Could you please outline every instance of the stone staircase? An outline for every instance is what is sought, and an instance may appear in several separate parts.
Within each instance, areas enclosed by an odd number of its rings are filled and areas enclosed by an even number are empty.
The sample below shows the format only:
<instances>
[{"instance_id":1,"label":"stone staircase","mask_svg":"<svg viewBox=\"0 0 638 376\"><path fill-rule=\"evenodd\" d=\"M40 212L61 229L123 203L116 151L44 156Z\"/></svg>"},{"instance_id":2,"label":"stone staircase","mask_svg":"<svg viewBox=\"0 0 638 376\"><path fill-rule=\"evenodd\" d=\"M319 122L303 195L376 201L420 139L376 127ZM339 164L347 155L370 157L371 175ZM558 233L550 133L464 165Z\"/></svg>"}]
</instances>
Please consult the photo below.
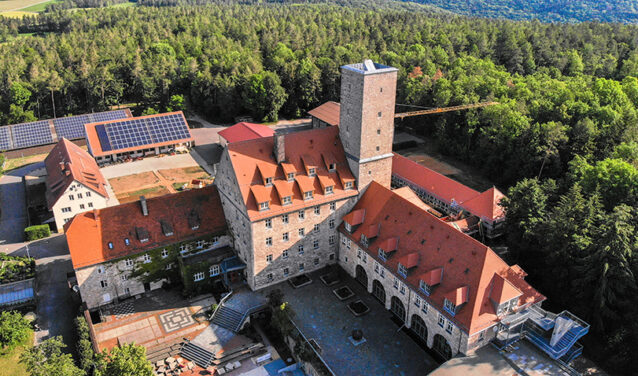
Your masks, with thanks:
<instances>
[{"instance_id":1,"label":"stone staircase","mask_svg":"<svg viewBox=\"0 0 638 376\"><path fill-rule=\"evenodd\" d=\"M214 315L212 321L214 324L232 331L237 332L242 323L244 316L244 314L224 305L221 305Z\"/></svg>"},{"instance_id":2,"label":"stone staircase","mask_svg":"<svg viewBox=\"0 0 638 376\"><path fill-rule=\"evenodd\" d=\"M179 352L182 357L191 361L203 368L206 368L210 365L214 358L214 354L199 346L187 340L181 347Z\"/></svg>"}]
</instances>

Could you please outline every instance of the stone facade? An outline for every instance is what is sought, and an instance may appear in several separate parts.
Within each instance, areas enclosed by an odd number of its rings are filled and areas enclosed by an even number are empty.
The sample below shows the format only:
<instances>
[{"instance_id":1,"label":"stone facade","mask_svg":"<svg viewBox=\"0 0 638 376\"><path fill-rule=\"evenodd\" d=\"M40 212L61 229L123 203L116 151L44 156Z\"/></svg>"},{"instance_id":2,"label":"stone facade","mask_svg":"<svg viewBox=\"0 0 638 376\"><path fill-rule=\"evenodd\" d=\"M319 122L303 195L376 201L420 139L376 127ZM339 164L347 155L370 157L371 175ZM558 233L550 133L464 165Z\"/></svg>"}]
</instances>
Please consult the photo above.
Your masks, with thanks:
<instances>
[{"instance_id":1,"label":"stone facade","mask_svg":"<svg viewBox=\"0 0 638 376\"><path fill-rule=\"evenodd\" d=\"M53 213L58 232L63 232L63 225L77 214L95 209L100 209L106 207L108 198L103 196L99 193L75 180L66 190L54 204L51 209Z\"/></svg>"},{"instance_id":2,"label":"stone facade","mask_svg":"<svg viewBox=\"0 0 638 376\"><path fill-rule=\"evenodd\" d=\"M340 124L340 135L350 168L356 178L358 190L363 194L370 181L376 181L385 187L390 187L390 183L392 160L392 144L394 132L394 113L396 89L397 70L393 68L385 68L372 71L366 71L346 65L342 70Z\"/></svg>"},{"instance_id":3,"label":"stone facade","mask_svg":"<svg viewBox=\"0 0 638 376\"><path fill-rule=\"evenodd\" d=\"M129 256L82 268L76 270L77 281L82 299L86 303L89 310L132 296L138 295L161 287L163 283L168 281L171 275L178 277L179 270L177 260L182 254L202 252L228 246L232 243L230 236L223 234L216 236L209 236L141 252L133 256ZM152 280L146 280L149 276Z\"/></svg>"},{"instance_id":4,"label":"stone facade","mask_svg":"<svg viewBox=\"0 0 638 376\"><path fill-rule=\"evenodd\" d=\"M368 292L372 294L374 281L378 281L385 292L385 308L391 310L392 298L396 297L402 304L405 310L405 326L416 332L426 343L428 347L432 348L443 356L454 356L459 353L465 354L489 343L494 337L495 333L492 327L486 329L469 337L467 332L459 327L440 312L439 308L428 303L425 295L416 291L403 282L403 278L393 271L389 270L379 263L347 236L340 233L339 250L339 264L348 274L357 279L357 266L363 268L366 277L365 282ZM437 335L441 336L446 340L450 350L450 354L446 355L439 346L435 346L434 340ZM425 324L427 331L424 338L423 331L413 327L415 316L419 317Z\"/></svg>"}]
</instances>

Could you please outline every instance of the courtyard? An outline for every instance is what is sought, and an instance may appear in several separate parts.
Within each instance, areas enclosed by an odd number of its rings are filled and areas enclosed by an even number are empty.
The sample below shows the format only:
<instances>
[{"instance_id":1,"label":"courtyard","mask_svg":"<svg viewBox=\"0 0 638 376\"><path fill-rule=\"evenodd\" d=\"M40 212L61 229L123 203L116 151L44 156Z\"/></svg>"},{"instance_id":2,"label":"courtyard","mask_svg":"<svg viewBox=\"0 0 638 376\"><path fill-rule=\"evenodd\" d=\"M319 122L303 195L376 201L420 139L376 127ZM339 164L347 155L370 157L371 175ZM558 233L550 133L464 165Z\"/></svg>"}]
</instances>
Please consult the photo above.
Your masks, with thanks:
<instances>
[{"instance_id":1,"label":"courtyard","mask_svg":"<svg viewBox=\"0 0 638 376\"><path fill-rule=\"evenodd\" d=\"M391 314L370 294L358 283L344 273L340 273L340 281L329 286L322 282L319 277L327 272L320 270L307 275L312 279L311 283L295 289L287 281L266 289L261 293L266 294L278 288L283 294L283 300L289 303L295 313L294 322L313 345L332 371L338 375L360 375L363 369L368 375L425 375L440 365L391 319ZM347 306L358 301L368 307L369 311L357 316ZM342 300L332 291L346 286L355 294ZM365 341L351 341L352 332L355 328L361 330Z\"/></svg>"}]
</instances>

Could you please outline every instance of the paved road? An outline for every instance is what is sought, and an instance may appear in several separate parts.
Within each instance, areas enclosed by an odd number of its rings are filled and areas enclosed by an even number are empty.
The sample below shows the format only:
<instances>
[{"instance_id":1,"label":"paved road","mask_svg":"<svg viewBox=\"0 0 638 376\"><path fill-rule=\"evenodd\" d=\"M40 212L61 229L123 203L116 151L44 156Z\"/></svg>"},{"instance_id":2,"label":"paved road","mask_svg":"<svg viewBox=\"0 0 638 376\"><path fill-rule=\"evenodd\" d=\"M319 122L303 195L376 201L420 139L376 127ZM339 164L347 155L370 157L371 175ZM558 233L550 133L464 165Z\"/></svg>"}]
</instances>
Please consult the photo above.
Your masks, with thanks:
<instances>
[{"instance_id":1,"label":"paved road","mask_svg":"<svg viewBox=\"0 0 638 376\"><path fill-rule=\"evenodd\" d=\"M66 243L66 235L56 235L49 238L29 243L13 244L13 249L9 254L19 256L27 256L27 244L30 257L36 258L37 309L38 323L42 330L36 333L36 344L52 336L63 336L66 344L70 347L70 351L75 342L75 333L73 320L78 314L79 303L73 300L72 293L68 288L66 280L66 273L73 270L71 260Z\"/></svg>"},{"instance_id":2,"label":"paved road","mask_svg":"<svg viewBox=\"0 0 638 376\"><path fill-rule=\"evenodd\" d=\"M22 177L32 171L44 167L43 162L38 162L9 172L0 178L0 249L4 250L6 245L23 241L23 231L27 224L27 216L25 204L25 192Z\"/></svg>"}]
</instances>

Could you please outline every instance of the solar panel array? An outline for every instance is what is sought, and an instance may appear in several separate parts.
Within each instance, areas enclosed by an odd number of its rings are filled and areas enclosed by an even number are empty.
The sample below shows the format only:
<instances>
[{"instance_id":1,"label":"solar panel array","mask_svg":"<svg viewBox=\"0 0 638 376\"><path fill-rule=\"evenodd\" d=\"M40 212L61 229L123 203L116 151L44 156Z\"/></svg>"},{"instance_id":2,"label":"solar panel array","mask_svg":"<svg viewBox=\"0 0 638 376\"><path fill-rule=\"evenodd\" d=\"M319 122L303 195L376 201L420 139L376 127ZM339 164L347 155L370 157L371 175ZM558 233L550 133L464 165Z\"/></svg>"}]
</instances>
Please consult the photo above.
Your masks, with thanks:
<instances>
[{"instance_id":1,"label":"solar panel array","mask_svg":"<svg viewBox=\"0 0 638 376\"><path fill-rule=\"evenodd\" d=\"M23 148L53 143L53 138L48 121L38 121L34 122L14 125L12 126L13 140L13 144L14 148Z\"/></svg>"},{"instance_id":2,"label":"solar panel array","mask_svg":"<svg viewBox=\"0 0 638 376\"><path fill-rule=\"evenodd\" d=\"M84 125L90 123L114 120L123 119L128 117L126 110L116 110L112 111L81 115L62 118L54 119L54 125L59 138L63 137L69 139L86 138Z\"/></svg>"},{"instance_id":3,"label":"solar panel array","mask_svg":"<svg viewBox=\"0 0 638 376\"><path fill-rule=\"evenodd\" d=\"M7 150L12 149L12 144L10 128L9 126L3 126L5 127L0 127L0 150L4 151Z\"/></svg>"},{"instance_id":4,"label":"solar panel array","mask_svg":"<svg viewBox=\"0 0 638 376\"><path fill-rule=\"evenodd\" d=\"M168 114L149 118L129 119L97 126L96 129L103 151L117 150L158 143L167 142L186 139L191 137L186 121L181 114Z\"/></svg>"}]
</instances>

